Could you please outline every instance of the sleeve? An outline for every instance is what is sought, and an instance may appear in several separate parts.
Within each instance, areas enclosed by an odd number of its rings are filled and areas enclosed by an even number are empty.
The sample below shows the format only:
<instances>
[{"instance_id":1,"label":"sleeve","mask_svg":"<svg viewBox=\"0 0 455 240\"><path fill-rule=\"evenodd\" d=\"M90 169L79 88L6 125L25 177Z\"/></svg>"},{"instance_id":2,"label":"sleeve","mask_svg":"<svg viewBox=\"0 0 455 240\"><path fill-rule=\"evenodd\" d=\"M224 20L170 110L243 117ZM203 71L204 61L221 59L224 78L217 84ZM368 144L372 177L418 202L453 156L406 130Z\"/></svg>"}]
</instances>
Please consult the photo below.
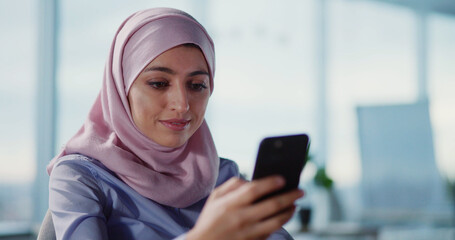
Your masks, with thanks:
<instances>
[{"instance_id":1,"label":"sleeve","mask_svg":"<svg viewBox=\"0 0 455 240\"><path fill-rule=\"evenodd\" d=\"M268 239L269 240L293 240L293 237L283 228L281 228L281 229L273 233Z\"/></svg>"},{"instance_id":2,"label":"sleeve","mask_svg":"<svg viewBox=\"0 0 455 240\"><path fill-rule=\"evenodd\" d=\"M225 158L220 158L220 163L218 179L217 178L216 187L217 187L233 177L240 177L238 165L233 161Z\"/></svg>"},{"instance_id":3,"label":"sleeve","mask_svg":"<svg viewBox=\"0 0 455 240\"><path fill-rule=\"evenodd\" d=\"M55 165L50 177L49 190L49 206L51 211L56 233L57 239L108 239L106 220L103 210L104 195L101 190L96 180L88 167L69 161L61 161Z\"/></svg>"}]
</instances>

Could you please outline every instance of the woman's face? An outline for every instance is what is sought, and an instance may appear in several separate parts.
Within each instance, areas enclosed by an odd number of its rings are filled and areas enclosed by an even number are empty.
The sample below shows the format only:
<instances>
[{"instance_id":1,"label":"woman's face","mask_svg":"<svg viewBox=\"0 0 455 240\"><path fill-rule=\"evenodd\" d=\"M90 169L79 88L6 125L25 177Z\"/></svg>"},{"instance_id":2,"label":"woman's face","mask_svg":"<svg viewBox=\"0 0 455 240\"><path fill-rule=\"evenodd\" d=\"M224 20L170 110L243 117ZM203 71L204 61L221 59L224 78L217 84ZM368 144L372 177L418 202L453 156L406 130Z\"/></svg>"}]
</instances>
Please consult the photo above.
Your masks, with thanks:
<instances>
[{"instance_id":1,"label":"woman's face","mask_svg":"<svg viewBox=\"0 0 455 240\"><path fill-rule=\"evenodd\" d=\"M208 68L204 57L202 53L197 47L183 46L178 46L163 53L153 60L139 75L132 85L129 92L128 98L132 116L135 124L142 133L155 142L163 146L170 147L180 147L189 139L200 126L204 120L204 116L210 94L210 85Z\"/></svg>"}]
</instances>

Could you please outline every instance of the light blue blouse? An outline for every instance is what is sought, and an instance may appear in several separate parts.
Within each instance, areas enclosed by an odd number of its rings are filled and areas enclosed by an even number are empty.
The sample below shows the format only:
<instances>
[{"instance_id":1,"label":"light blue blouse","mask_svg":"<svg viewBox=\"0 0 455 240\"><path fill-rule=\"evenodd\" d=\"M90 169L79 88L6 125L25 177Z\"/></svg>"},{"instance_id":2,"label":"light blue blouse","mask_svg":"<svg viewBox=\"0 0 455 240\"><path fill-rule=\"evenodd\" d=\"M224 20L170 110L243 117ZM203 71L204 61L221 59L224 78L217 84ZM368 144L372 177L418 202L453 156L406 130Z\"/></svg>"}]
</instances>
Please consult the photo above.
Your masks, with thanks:
<instances>
[{"instance_id":1,"label":"light blue blouse","mask_svg":"<svg viewBox=\"0 0 455 240\"><path fill-rule=\"evenodd\" d=\"M123 182L112 172L98 161L82 155L75 154L65 156L55 165L50 178L50 195L49 204L56 232L57 239L185 239L185 233L193 227L204 205L206 198L186 208L176 208L163 205L144 197ZM239 175L238 166L232 161L221 158L219 175L217 180L216 187L231 178ZM283 228L272 235L269 239L293 239Z\"/></svg>"}]
</instances>

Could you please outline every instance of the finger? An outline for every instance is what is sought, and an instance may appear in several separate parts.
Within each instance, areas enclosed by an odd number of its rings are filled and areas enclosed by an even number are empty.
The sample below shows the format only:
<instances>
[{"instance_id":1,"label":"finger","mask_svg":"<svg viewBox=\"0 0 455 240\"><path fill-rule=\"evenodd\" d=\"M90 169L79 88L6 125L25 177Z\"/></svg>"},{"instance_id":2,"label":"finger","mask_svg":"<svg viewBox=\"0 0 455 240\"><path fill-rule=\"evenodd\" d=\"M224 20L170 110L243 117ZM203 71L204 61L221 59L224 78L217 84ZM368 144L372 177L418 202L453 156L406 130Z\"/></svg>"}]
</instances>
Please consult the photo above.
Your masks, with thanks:
<instances>
[{"instance_id":1,"label":"finger","mask_svg":"<svg viewBox=\"0 0 455 240\"><path fill-rule=\"evenodd\" d=\"M236 199L235 201L238 205L242 206L249 205L261 197L280 189L284 186L285 182L284 178L280 176L270 176L272 177L267 177L257 180L251 181L253 182L248 182L239 187L238 191L233 192L230 197Z\"/></svg>"},{"instance_id":2,"label":"finger","mask_svg":"<svg viewBox=\"0 0 455 240\"><path fill-rule=\"evenodd\" d=\"M262 236L269 235L278 230L293 216L295 210L295 206L294 206L289 209L281 213L263 221L256 224L247 229L245 229L245 233L246 238L250 239L254 239L258 237L258 236Z\"/></svg>"},{"instance_id":3,"label":"finger","mask_svg":"<svg viewBox=\"0 0 455 240\"><path fill-rule=\"evenodd\" d=\"M246 183L246 181L236 177L233 177L218 187L212 192L211 197L213 198L217 198L221 197L234 190L235 189L239 188L242 185Z\"/></svg>"},{"instance_id":4,"label":"finger","mask_svg":"<svg viewBox=\"0 0 455 240\"><path fill-rule=\"evenodd\" d=\"M259 237L254 240L266 240L270 235L269 233L268 235Z\"/></svg>"},{"instance_id":5,"label":"finger","mask_svg":"<svg viewBox=\"0 0 455 240\"><path fill-rule=\"evenodd\" d=\"M294 206L294 202L298 199L302 197L304 193L302 190L296 190L278 195L262 201L253 205L249 208L244 210L244 216L248 221L253 222L257 222L267 218L281 212Z\"/></svg>"}]
</instances>

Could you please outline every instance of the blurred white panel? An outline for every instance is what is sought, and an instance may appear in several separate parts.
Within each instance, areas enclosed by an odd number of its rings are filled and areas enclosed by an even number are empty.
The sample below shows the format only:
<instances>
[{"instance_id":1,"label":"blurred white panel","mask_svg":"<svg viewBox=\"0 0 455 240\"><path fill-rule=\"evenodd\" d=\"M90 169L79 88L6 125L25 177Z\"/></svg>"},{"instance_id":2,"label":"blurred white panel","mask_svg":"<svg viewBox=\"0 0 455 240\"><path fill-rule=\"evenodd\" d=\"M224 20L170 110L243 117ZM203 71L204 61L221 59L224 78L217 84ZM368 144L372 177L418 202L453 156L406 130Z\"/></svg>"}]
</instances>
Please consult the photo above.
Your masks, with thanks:
<instances>
[{"instance_id":1,"label":"blurred white panel","mask_svg":"<svg viewBox=\"0 0 455 240\"><path fill-rule=\"evenodd\" d=\"M358 107L358 117L359 135L362 164L362 178L361 185L362 197L365 210L379 212L384 215L390 212L392 216L398 217L400 213L412 214L442 212L449 210L449 202L446 198L443 179L437 168L434 156L432 131L427 102L420 102L413 104L366 106Z\"/></svg>"},{"instance_id":2,"label":"blurred white panel","mask_svg":"<svg viewBox=\"0 0 455 240\"><path fill-rule=\"evenodd\" d=\"M210 2L209 16L217 53L217 71L215 79L215 89L209 105L208 120L220 155L234 160L239 163L242 172L251 175L260 139L266 136L305 132L309 132L313 138L316 114L314 72L314 3L310 0L262 1L243 1L239 0L231 1L214 0Z\"/></svg>"},{"instance_id":3,"label":"blurred white panel","mask_svg":"<svg viewBox=\"0 0 455 240\"><path fill-rule=\"evenodd\" d=\"M1 68L0 75L1 82L0 87L0 222L7 221L27 221L31 219L32 215L31 185L36 167L35 160L35 105L36 77L37 69L36 62L37 18L35 10L37 6L37 1L25 0L23 1L0 1L0 64Z\"/></svg>"},{"instance_id":4,"label":"blurred white panel","mask_svg":"<svg viewBox=\"0 0 455 240\"><path fill-rule=\"evenodd\" d=\"M416 29L414 12L409 9L388 4L369 1L351 1L336 0L328 2L328 69L327 92L329 109L328 114L328 172L335 180L337 186L355 186L359 181L361 173L358 147L357 143L355 107L360 104L376 104L406 102L413 101L417 96L416 47Z\"/></svg>"},{"instance_id":5,"label":"blurred white panel","mask_svg":"<svg viewBox=\"0 0 455 240\"><path fill-rule=\"evenodd\" d=\"M455 183L455 88L455 16L449 16L434 14L429 17L429 71L430 109L434 132L436 157L439 167L445 176Z\"/></svg>"}]
</instances>

